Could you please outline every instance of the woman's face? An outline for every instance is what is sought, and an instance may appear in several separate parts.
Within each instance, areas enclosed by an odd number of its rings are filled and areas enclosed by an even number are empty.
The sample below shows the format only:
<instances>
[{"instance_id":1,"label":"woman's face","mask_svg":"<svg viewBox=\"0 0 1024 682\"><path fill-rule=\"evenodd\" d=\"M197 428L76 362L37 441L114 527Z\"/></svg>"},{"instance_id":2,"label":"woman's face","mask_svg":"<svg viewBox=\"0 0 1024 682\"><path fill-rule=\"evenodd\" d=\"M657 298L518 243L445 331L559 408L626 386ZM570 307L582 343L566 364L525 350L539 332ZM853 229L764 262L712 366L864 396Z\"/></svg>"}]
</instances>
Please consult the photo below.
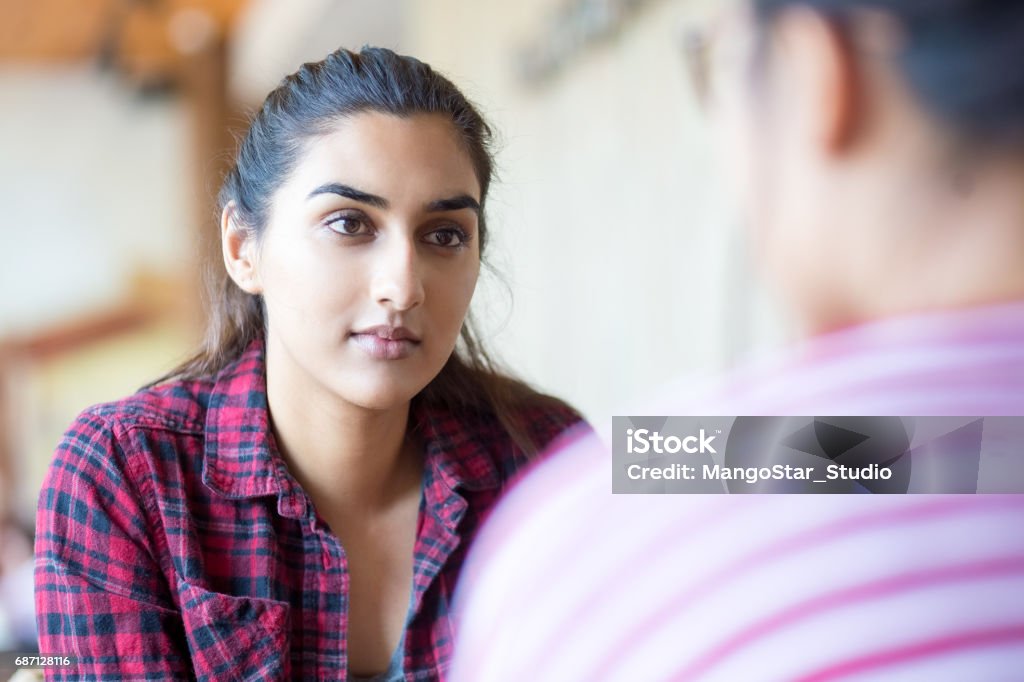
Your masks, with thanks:
<instances>
[{"instance_id":1,"label":"woman's face","mask_svg":"<svg viewBox=\"0 0 1024 682\"><path fill-rule=\"evenodd\" d=\"M321 387L346 402L371 409L388 409L412 398L438 374L453 351L474 292L480 265L479 238L480 185L469 157L449 119L436 115L393 116L369 111L340 119L329 133L309 139L294 170L273 197L266 230L257 249L254 274L265 303L268 320L268 354L279 355L269 366L287 368L299 378L290 385Z\"/></svg>"}]
</instances>

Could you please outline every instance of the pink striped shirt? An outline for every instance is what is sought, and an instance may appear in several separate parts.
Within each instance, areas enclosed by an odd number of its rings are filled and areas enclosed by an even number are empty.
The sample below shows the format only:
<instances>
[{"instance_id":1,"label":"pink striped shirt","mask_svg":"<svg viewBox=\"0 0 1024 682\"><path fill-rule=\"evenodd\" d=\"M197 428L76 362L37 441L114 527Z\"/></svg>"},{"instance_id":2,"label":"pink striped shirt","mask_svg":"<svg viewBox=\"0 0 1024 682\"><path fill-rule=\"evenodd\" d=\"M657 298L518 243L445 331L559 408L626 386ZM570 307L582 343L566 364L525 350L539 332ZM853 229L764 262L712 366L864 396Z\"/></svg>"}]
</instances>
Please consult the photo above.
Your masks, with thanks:
<instances>
[{"instance_id":1,"label":"pink striped shirt","mask_svg":"<svg viewBox=\"0 0 1024 682\"><path fill-rule=\"evenodd\" d=\"M452 681L513 680L938 680L1024 680L1024 495L935 496L741 496L611 495L611 458L595 437L568 445L527 476L500 505L474 547L457 598L458 639ZM749 368L697 398L668 399L635 414L830 414L972 416L1024 415L1024 302L1020 303L881 322L823 337L783 359Z\"/></svg>"}]
</instances>

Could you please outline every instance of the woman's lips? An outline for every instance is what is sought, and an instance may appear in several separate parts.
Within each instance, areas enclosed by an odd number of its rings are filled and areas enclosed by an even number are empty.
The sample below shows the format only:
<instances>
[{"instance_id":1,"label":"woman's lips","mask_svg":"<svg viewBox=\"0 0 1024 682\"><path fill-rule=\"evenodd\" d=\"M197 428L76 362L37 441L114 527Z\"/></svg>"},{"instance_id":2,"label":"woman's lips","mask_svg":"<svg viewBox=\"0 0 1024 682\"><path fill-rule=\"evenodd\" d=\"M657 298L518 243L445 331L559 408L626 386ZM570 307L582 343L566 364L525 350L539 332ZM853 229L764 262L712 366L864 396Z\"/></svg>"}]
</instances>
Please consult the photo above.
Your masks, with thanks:
<instances>
[{"instance_id":1,"label":"woman's lips","mask_svg":"<svg viewBox=\"0 0 1024 682\"><path fill-rule=\"evenodd\" d=\"M375 359L399 359L410 356L421 343L409 332L387 329L375 329L362 332L355 332L349 338L360 348Z\"/></svg>"}]
</instances>

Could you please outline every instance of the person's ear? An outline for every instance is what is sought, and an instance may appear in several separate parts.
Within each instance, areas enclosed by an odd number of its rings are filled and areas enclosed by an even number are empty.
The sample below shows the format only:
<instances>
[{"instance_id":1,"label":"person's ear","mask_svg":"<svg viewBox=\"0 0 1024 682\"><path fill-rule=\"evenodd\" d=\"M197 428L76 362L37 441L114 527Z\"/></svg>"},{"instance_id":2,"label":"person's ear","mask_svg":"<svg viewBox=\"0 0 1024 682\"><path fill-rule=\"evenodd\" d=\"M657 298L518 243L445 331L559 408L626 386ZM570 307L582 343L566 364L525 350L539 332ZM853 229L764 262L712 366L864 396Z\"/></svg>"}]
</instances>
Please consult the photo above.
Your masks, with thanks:
<instances>
[{"instance_id":1,"label":"person's ear","mask_svg":"<svg viewBox=\"0 0 1024 682\"><path fill-rule=\"evenodd\" d=\"M827 155L837 154L847 150L855 140L864 115L860 77L852 45L835 24L820 13L811 9L798 6L783 12L775 21L786 66L786 76L792 80L788 91L793 98L792 109L799 118L800 128L810 136L810 142Z\"/></svg>"},{"instance_id":2,"label":"person's ear","mask_svg":"<svg viewBox=\"0 0 1024 682\"><path fill-rule=\"evenodd\" d=\"M221 219L221 239L222 253L226 269L232 280L244 291L251 294L261 294L262 290L256 259L257 253L256 237L253 231L239 220L236 203L232 200L223 209Z\"/></svg>"}]
</instances>

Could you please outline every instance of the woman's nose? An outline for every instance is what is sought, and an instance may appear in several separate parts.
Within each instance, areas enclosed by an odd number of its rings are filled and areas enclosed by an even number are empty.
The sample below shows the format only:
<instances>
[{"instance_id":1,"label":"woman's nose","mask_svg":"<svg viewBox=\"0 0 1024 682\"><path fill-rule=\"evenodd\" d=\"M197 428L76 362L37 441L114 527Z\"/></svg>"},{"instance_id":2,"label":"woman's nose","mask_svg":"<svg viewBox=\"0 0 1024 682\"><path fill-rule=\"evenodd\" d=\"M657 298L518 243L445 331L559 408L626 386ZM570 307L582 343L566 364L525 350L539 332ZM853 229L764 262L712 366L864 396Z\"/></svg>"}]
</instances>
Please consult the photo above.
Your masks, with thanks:
<instances>
[{"instance_id":1,"label":"woman's nose","mask_svg":"<svg viewBox=\"0 0 1024 682\"><path fill-rule=\"evenodd\" d=\"M375 266L372 294L376 301L398 311L403 311L411 309L422 303L425 295L416 245L411 239L391 239L380 252Z\"/></svg>"}]
</instances>

